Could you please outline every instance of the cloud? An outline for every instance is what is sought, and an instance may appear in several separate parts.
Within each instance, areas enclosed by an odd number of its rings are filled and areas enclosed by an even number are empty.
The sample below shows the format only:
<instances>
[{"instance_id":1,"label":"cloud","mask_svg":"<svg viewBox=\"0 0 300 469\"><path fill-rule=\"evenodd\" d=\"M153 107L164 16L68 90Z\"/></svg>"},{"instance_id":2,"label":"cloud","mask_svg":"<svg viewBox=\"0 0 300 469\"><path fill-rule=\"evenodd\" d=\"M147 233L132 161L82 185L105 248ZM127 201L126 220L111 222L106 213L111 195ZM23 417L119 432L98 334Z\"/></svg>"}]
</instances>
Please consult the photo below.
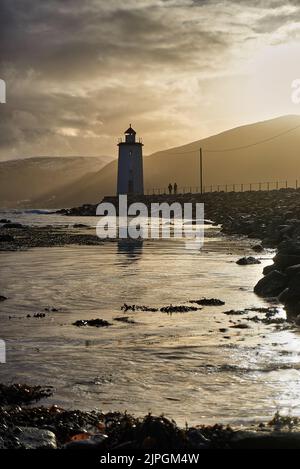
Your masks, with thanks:
<instances>
[{"instance_id":1,"label":"cloud","mask_svg":"<svg viewBox=\"0 0 300 469\"><path fill-rule=\"evenodd\" d=\"M0 158L14 157L25 154L98 154L115 151L114 140L129 120L136 121L148 140L148 150L180 142L179 138L189 138L196 126L195 117L203 120L203 111L209 121L217 107L215 79L226 81L228 77L240 74L240 62L247 58L251 49L248 42L256 45L258 41L273 42L272 34L281 30L282 41L290 35L294 37L298 32L282 30L300 12L297 2L289 1L284 6L277 0L256 1L214 0L112 0L108 2L100 0L26 0L2 0L0 19L1 40L0 45L1 69L8 88L8 103L1 108L0 135ZM178 135L175 128L184 128L184 134ZM216 108L208 106L213 102Z\"/></svg>"}]
</instances>

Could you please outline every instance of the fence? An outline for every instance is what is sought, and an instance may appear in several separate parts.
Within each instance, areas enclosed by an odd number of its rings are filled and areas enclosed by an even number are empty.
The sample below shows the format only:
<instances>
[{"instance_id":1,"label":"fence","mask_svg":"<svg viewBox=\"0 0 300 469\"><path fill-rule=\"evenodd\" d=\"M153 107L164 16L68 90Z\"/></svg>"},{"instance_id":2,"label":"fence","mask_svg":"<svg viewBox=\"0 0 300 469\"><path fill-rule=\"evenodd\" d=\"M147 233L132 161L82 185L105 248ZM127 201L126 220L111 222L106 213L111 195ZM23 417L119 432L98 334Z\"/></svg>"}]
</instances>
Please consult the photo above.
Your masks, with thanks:
<instances>
[{"instance_id":1,"label":"fence","mask_svg":"<svg viewBox=\"0 0 300 469\"><path fill-rule=\"evenodd\" d=\"M258 191L267 191L285 189L296 189L300 188L300 180L297 179L292 182L287 181L289 180L281 181L262 182L252 183L224 184L212 185L204 185L203 188L202 193L217 192L235 192ZM177 190L177 194L197 193L201 193L200 186L187 186L185 187L179 187ZM154 188L145 191L145 194L150 195L166 195L170 193L168 187L164 188ZM173 188L172 193L174 194Z\"/></svg>"}]
</instances>

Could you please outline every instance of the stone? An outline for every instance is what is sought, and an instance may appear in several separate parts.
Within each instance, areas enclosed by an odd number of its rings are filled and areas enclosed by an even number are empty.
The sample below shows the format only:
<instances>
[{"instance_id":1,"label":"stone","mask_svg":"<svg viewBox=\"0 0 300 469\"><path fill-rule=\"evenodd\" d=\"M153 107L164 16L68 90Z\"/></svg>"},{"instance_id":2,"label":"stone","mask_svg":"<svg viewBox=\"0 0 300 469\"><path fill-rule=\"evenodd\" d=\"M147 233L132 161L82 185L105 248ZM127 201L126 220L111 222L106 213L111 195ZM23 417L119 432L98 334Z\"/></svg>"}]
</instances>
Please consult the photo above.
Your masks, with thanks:
<instances>
[{"instance_id":1,"label":"stone","mask_svg":"<svg viewBox=\"0 0 300 469\"><path fill-rule=\"evenodd\" d=\"M264 251L264 249L262 245L260 244L256 244L258 245L254 245L252 248L254 251L259 253Z\"/></svg>"},{"instance_id":2,"label":"stone","mask_svg":"<svg viewBox=\"0 0 300 469\"><path fill-rule=\"evenodd\" d=\"M258 281L254 288L254 292L259 296L264 297L276 297L286 288L287 284L287 276L284 274L276 270L274 270Z\"/></svg>"},{"instance_id":3,"label":"stone","mask_svg":"<svg viewBox=\"0 0 300 469\"><path fill-rule=\"evenodd\" d=\"M96 318L98 319L84 320L77 320L72 324L78 327L86 326L99 327L107 327L111 325L112 324L107 321L102 319Z\"/></svg>"},{"instance_id":4,"label":"stone","mask_svg":"<svg viewBox=\"0 0 300 469\"><path fill-rule=\"evenodd\" d=\"M300 326L300 314L298 315L297 316L295 320L295 324L298 326Z\"/></svg>"},{"instance_id":5,"label":"stone","mask_svg":"<svg viewBox=\"0 0 300 469\"><path fill-rule=\"evenodd\" d=\"M0 242L12 242L14 241L14 237L10 235L0 235Z\"/></svg>"},{"instance_id":6,"label":"stone","mask_svg":"<svg viewBox=\"0 0 300 469\"><path fill-rule=\"evenodd\" d=\"M235 262L237 263L235 264L242 265L248 265L257 264L261 264L260 260L257 259L251 256L249 257L244 257Z\"/></svg>"},{"instance_id":7,"label":"stone","mask_svg":"<svg viewBox=\"0 0 300 469\"><path fill-rule=\"evenodd\" d=\"M283 254L279 252L274 258L273 260L275 265L276 265L276 269L280 270L284 270L291 266L295 265L300 264L300 255L284 254Z\"/></svg>"},{"instance_id":8,"label":"stone","mask_svg":"<svg viewBox=\"0 0 300 469\"><path fill-rule=\"evenodd\" d=\"M263 271L263 275L266 275L274 270L276 270L276 266L274 264L270 264L272 265L269 265L265 267L264 267Z\"/></svg>"},{"instance_id":9,"label":"stone","mask_svg":"<svg viewBox=\"0 0 300 469\"><path fill-rule=\"evenodd\" d=\"M5 224L4 223L3 228L9 228L22 229L26 227L20 223L14 223L10 222Z\"/></svg>"},{"instance_id":10,"label":"stone","mask_svg":"<svg viewBox=\"0 0 300 469\"><path fill-rule=\"evenodd\" d=\"M296 275L300 273L300 264L296 264L296 265L291 266L286 269L286 272L285 272L288 277L294 277L292 276Z\"/></svg>"},{"instance_id":11,"label":"stone","mask_svg":"<svg viewBox=\"0 0 300 469\"><path fill-rule=\"evenodd\" d=\"M21 432L18 434L18 438L22 447L25 449L57 449L56 437L54 433L48 430L41 429L33 427L20 427Z\"/></svg>"},{"instance_id":12,"label":"stone","mask_svg":"<svg viewBox=\"0 0 300 469\"><path fill-rule=\"evenodd\" d=\"M276 431L269 429L258 431L260 430L254 430L250 428L250 429L239 430L234 433L230 442L230 448L235 449L300 449L300 431Z\"/></svg>"},{"instance_id":13,"label":"stone","mask_svg":"<svg viewBox=\"0 0 300 469\"><path fill-rule=\"evenodd\" d=\"M193 303L204 306L220 306L225 305L225 302L219 299L213 298L202 298L198 300L191 300L190 303Z\"/></svg>"},{"instance_id":14,"label":"stone","mask_svg":"<svg viewBox=\"0 0 300 469\"><path fill-rule=\"evenodd\" d=\"M289 281L288 287L289 293L289 298L299 297L300 299L300 271L298 274L292 277Z\"/></svg>"},{"instance_id":15,"label":"stone","mask_svg":"<svg viewBox=\"0 0 300 469\"><path fill-rule=\"evenodd\" d=\"M289 320L294 320L294 317L298 315L300 312L300 300L292 299L294 300L287 300L285 303L285 308Z\"/></svg>"}]
</instances>

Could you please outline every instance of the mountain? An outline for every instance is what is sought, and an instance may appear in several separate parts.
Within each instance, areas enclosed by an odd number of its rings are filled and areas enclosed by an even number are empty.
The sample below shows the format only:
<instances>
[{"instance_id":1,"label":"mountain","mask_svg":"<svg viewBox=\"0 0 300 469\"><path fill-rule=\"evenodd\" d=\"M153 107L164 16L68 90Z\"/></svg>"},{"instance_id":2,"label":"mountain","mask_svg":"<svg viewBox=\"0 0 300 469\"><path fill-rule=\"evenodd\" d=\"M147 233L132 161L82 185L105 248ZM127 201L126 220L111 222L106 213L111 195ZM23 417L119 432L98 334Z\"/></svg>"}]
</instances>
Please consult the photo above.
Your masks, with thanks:
<instances>
[{"instance_id":1,"label":"mountain","mask_svg":"<svg viewBox=\"0 0 300 469\"><path fill-rule=\"evenodd\" d=\"M300 187L300 116L284 116L278 118L231 129L216 135L181 146L158 152L144 157L144 167L145 187L146 191L156 188L166 188L169 182L177 182L179 188L184 187L199 187L199 147L203 148L203 165L204 183L206 187L229 184L242 184L270 181L283 181L288 180L294 184L298 177ZM67 207L100 201L103 196L114 194L116 189L117 165L117 159L98 170L94 166L90 171L82 172L82 176L74 181L61 178L62 188L56 190L54 199L49 192L31 198L34 207ZM33 172L30 178L35 183L36 177ZM145 142L145 151L147 147Z\"/></svg>"},{"instance_id":2,"label":"mountain","mask_svg":"<svg viewBox=\"0 0 300 469\"><path fill-rule=\"evenodd\" d=\"M112 159L110 157L76 157L37 157L0 162L0 206L3 208L16 208L20 207L45 208L55 206L60 206L60 201L64 192L65 187L69 185L76 187L77 181L81 179L83 174L95 174Z\"/></svg>"}]
</instances>

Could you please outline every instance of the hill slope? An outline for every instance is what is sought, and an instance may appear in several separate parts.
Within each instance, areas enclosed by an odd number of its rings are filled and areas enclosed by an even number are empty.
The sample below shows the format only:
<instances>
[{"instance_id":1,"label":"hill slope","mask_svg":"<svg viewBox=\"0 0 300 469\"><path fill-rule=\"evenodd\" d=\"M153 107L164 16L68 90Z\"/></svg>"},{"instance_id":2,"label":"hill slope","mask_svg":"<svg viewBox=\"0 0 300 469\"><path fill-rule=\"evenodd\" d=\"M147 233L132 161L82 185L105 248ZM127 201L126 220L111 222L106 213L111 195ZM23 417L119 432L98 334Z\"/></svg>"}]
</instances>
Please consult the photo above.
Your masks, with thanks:
<instances>
[{"instance_id":1,"label":"hill slope","mask_svg":"<svg viewBox=\"0 0 300 469\"><path fill-rule=\"evenodd\" d=\"M77 180L81 178L83 174L94 173L104 166L110 161L110 157L37 157L31 158L0 162L0 206L4 208L29 207L49 207L54 205L60 206L60 200L64 192L66 186L70 184L76 187Z\"/></svg>"},{"instance_id":2,"label":"hill slope","mask_svg":"<svg viewBox=\"0 0 300 469\"><path fill-rule=\"evenodd\" d=\"M221 184L246 184L250 182L282 181L287 179L291 181L300 180L300 116L285 116L275 119L243 126L179 147L155 153L144 157L144 167L145 189L164 188L171 182L177 182L179 187L199 187L199 147L203 147L203 159L204 181L205 186ZM117 167L117 161L114 160L98 171L91 170L89 174L82 172L82 177L75 182L66 180L62 189L56 192L55 199L43 194L35 198L33 202L35 207L67 207L79 205L85 203L94 203L100 200L105 195L113 195L116 189ZM251 145L247 148L235 150L228 149ZM210 150L230 150L218 152Z\"/></svg>"}]
</instances>

